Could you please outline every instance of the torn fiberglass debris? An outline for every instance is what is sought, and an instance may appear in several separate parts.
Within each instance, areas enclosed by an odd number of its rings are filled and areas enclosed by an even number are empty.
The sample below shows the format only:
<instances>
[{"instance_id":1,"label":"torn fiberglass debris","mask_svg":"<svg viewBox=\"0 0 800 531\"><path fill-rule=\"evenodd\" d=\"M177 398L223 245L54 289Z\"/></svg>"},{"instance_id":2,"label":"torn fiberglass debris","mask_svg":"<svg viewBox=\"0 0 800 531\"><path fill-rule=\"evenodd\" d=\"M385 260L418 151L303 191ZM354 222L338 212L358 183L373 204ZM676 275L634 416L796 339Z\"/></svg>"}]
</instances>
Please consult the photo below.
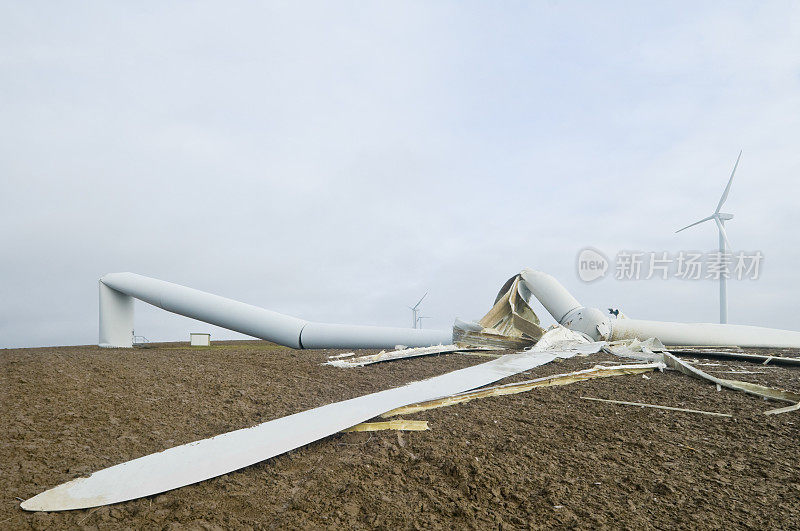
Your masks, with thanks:
<instances>
[{"instance_id":1,"label":"torn fiberglass debris","mask_svg":"<svg viewBox=\"0 0 800 531\"><path fill-rule=\"evenodd\" d=\"M475 323L456 320L453 330L453 339L456 344L463 347L494 347L504 349L520 349L533 345L541 338L545 331L540 325L539 319L528 304L531 293L518 274L508 280L500 290L492 307L485 316Z\"/></svg>"},{"instance_id":2,"label":"torn fiberglass debris","mask_svg":"<svg viewBox=\"0 0 800 531\"><path fill-rule=\"evenodd\" d=\"M363 366L386 361L390 361L415 357L446 353L464 351L475 351L498 350L497 348L485 347L480 348L470 347L462 347L455 345L438 345L440 346L408 348L392 351L382 351L376 354L357 356L353 352L348 355L344 355L330 356L328 360L325 364L341 368L350 368Z\"/></svg>"},{"instance_id":3,"label":"torn fiberglass debris","mask_svg":"<svg viewBox=\"0 0 800 531\"><path fill-rule=\"evenodd\" d=\"M428 421L420 420L397 419L390 421L381 421L361 423L343 430L344 433L355 432L367 432L387 430L410 431L424 431L429 429Z\"/></svg>"},{"instance_id":4,"label":"torn fiberglass debris","mask_svg":"<svg viewBox=\"0 0 800 531\"><path fill-rule=\"evenodd\" d=\"M693 377L706 380L722 387L773 400L788 402L794 404L800 402L800 394L789 391L763 386L747 382L717 378L697 368L692 366L668 352L663 352L663 359L667 366L671 368Z\"/></svg>"},{"instance_id":5,"label":"torn fiberglass debris","mask_svg":"<svg viewBox=\"0 0 800 531\"><path fill-rule=\"evenodd\" d=\"M409 414L436 408L449 406L468 402L475 399L496 396L501 396L526 392L536 388L558 386L600 378L615 376L645 373L655 370L661 370L666 366L662 363L643 364L616 366L611 367L599 365L592 368L565 374L556 375L519 382L489 387L457 394L431 401L401 407L383 414L382 417L386 418L403 414Z\"/></svg>"}]
</instances>

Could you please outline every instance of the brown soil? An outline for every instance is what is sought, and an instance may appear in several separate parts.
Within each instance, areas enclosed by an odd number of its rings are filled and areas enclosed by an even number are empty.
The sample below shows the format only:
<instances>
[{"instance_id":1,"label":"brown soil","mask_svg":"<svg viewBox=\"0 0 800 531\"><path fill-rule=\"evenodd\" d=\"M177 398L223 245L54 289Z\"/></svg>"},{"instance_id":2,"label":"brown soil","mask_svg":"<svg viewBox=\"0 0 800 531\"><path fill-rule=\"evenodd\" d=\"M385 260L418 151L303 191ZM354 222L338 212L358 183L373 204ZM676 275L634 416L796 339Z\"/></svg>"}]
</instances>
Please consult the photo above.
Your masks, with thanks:
<instances>
[{"instance_id":1,"label":"brown soil","mask_svg":"<svg viewBox=\"0 0 800 531\"><path fill-rule=\"evenodd\" d=\"M575 527L582 528L800 528L800 412L767 417L760 412L782 405L714 387L675 372L607 378L421 412L407 418L430 420L430 432L341 433L259 464L205 482L147 498L101 508L60 513L27 513L18 508L18 501L86 473L173 446L485 361L482 357L453 354L383 363L357 369L340 369L319 365L333 351L297 351L260 342L232 342L201 349L169 344L142 350L104 350L93 346L0 350L2 407L0 429L0 528L60 529L79 526L103 528L529 528ZM797 369L707 359L700 368L726 377L800 390ZM733 419L585 401L580 395L732 413ZM612 357L602 354L545 365L508 381L582 369ZM763 374L723 374L731 370L749 370Z\"/></svg>"}]
</instances>

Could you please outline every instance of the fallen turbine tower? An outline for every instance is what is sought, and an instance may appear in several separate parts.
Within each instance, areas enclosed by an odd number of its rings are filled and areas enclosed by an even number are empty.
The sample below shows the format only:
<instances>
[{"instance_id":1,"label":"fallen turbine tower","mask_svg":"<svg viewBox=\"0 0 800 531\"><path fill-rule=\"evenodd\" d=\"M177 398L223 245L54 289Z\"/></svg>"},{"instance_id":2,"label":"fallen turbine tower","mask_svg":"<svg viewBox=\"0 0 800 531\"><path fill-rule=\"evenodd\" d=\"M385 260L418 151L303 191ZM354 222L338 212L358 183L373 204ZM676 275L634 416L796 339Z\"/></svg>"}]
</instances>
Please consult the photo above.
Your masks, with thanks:
<instances>
[{"instance_id":1,"label":"fallen turbine tower","mask_svg":"<svg viewBox=\"0 0 800 531\"><path fill-rule=\"evenodd\" d=\"M138 299L168 311L289 347L303 349L334 348L393 348L398 345L417 347L452 343L452 332L446 331L321 323L308 321L176 284L128 272L107 274L99 280L99 347L132 348L133 334L133 298Z\"/></svg>"},{"instance_id":2,"label":"fallen turbine tower","mask_svg":"<svg viewBox=\"0 0 800 531\"><path fill-rule=\"evenodd\" d=\"M596 341L616 341L620 340L658 338L665 346L731 346L765 348L800 348L800 332L754 326L710 323L687 323L629 319L613 319L598 309L583 307L554 277L542 272L526 269L521 274L522 279L533 294L558 323L570 329L584 334Z\"/></svg>"},{"instance_id":3,"label":"fallen turbine tower","mask_svg":"<svg viewBox=\"0 0 800 531\"><path fill-rule=\"evenodd\" d=\"M131 348L133 337L133 298L138 299L171 312L286 346L302 349L337 348L345 349L392 348L398 345L410 347L424 347L450 343L466 328L463 321L457 321L454 330L448 331L322 323L308 321L198 290L132 273L110 273L99 280L99 346L105 347ZM506 328L519 328L523 320L516 307L523 303L533 319L527 326L538 328L538 319L526 304L532 294L559 324L585 335L593 341L609 341L656 338L668 346L726 346L780 348L800 348L800 332L753 326L709 323L685 323L630 319L613 319L597 308L586 308L552 276L535 270L526 269L505 283L504 288L514 290L506 296L513 312ZM528 344L534 344L542 332L535 333L525 328L530 337ZM507 330L488 329L501 338L508 336ZM487 328L476 323L468 323L478 330Z\"/></svg>"}]
</instances>

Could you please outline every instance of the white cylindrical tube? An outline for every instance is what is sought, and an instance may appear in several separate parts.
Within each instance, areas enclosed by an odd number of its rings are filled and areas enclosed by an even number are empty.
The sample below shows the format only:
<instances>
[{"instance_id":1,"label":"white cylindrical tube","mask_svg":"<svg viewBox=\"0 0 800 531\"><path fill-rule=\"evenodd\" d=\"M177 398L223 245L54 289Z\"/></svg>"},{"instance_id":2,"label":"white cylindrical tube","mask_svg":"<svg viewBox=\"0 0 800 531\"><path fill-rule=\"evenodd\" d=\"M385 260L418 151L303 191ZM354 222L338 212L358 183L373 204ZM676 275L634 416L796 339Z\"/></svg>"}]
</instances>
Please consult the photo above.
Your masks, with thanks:
<instances>
[{"instance_id":1,"label":"white cylindrical tube","mask_svg":"<svg viewBox=\"0 0 800 531\"><path fill-rule=\"evenodd\" d=\"M778 348L800 348L800 332L752 326L704 323L685 323L650 321L631 319L611 319L598 309L583 307L554 277L542 272L527 269L522 272L522 279L534 295L557 321L568 328L581 332L596 340L617 340L658 338L664 345L685 346L728 346Z\"/></svg>"},{"instance_id":2,"label":"white cylindrical tube","mask_svg":"<svg viewBox=\"0 0 800 531\"><path fill-rule=\"evenodd\" d=\"M299 336L306 321L251 305L176 284L131 273L110 273L101 278L102 283L119 291L168 311L252 336L300 349Z\"/></svg>"},{"instance_id":3,"label":"white cylindrical tube","mask_svg":"<svg viewBox=\"0 0 800 531\"><path fill-rule=\"evenodd\" d=\"M445 331L318 323L314 323L180 285L131 273L112 273L100 278L101 290L101 344L108 333L109 326L103 323L120 323L115 306L103 305L104 289L129 299L131 306L127 346L131 345L133 323L132 296L168 311L232 330L294 348L392 348L397 345L417 347L452 343L452 331Z\"/></svg>"},{"instance_id":4,"label":"white cylindrical tube","mask_svg":"<svg viewBox=\"0 0 800 531\"><path fill-rule=\"evenodd\" d=\"M633 319L612 319L609 340L613 341L637 338L641 340L653 337L657 338L666 346L729 346L775 348L800 348L800 332L754 326L706 323L684 323L652 321Z\"/></svg>"},{"instance_id":5,"label":"white cylindrical tube","mask_svg":"<svg viewBox=\"0 0 800 531\"><path fill-rule=\"evenodd\" d=\"M522 270L521 276L527 287L536 299L540 302L556 321L560 323L564 317L572 311L582 306L555 278L548 274L542 272L529 269Z\"/></svg>"},{"instance_id":6,"label":"white cylindrical tube","mask_svg":"<svg viewBox=\"0 0 800 531\"><path fill-rule=\"evenodd\" d=\"M598 309L592 308L580 307L570 312L561 320L560 324L574 331L580 332L595 341L601 341L605 339L610 329L610 319Z\"/></svg>"},{"instance_id":7,"label":"white cylindrical tube","mask_svg":"<svg viewBox=\"0 0 800 531\"><path fill-rule=\"evenodd\" d=\"M133 339L134 305L133 297L112 288L99 281L99 337L98 346L106 348L131 348Z\"/></svg>"},{"instance_id":8,"label":"white cylindrical tube","mask_svg":"<svg viewBox=\"0 0 800 531\"><path fill-rule=\"evenodd\" d=\"M452 331L351 325L318 323L310 322L302 329L301 340L302 348L312 349L329 348L363 349L372 348L393 348L398 345L403 345L409 347L422 347L452 343Z\"/></svg>"}]
</instances>

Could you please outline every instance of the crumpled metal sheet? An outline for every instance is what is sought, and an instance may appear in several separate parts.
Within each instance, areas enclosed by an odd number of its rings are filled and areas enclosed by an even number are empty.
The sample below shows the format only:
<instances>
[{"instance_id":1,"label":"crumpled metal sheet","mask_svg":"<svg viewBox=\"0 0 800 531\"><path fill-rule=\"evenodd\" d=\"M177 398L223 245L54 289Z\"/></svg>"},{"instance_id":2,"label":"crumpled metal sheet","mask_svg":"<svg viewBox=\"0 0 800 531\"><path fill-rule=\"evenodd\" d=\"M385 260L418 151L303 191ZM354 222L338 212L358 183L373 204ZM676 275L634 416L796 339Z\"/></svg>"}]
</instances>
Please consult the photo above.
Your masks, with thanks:
<instances>
[{"instance_id":1,"label":"crumpled metal sheet","mask_svg":"<svg viewBox=\"0 0 800 531\"><path fill-rule=\"evenodd\" d=\"M500 290L491 309L476 323L472 323L456 320L453 331L453 342L460 346L483 347L492 347L510 349L520 349L533 345L541 338L545 331L540 325L539 319L528 303L531 293L519 274L508 280Z\"/></svg>"},{"instance_id":2,"label":"crumpled metal sheet","mask_svg":"<svg viewBox=\"0 0 800 531\"><path fill-rule=\"evenodd\" d=\"M606 343L602 341L592 341L582 334L569 329L561 325L557 324L550 327L531 349L532 351L561 350L569 350L581 354L593 354L598 352L606 346Z\"/></svg>"},{"instance_id":3,"label":"crumpled metal sheet","mask_svg":"<svg viewBox=\"0 0 800 531\"><path fill-rule=\"evenodd\" d=\"M660 353L666 350L664 346L657 338L649 338L643 341L636 339L622 340L610 342L604 347L606 351L617 356L634 359L646 362L654 362L663 361L663 357Z\"/></svg>"},{"instance_id":4,"label":"crumpled metal sheet","mask_svg":"<svg viewBox=\"0 0 800 531\"><path fill-rule=\"evenodd\" d=\"M520 337L516 338L482 330L467 329L459 326L460 322L457 322L453 329L453 340L455 344L465 348L490 348L504 350L521 350L535 344L535 341L529 338Z\"/></svg>"}]
</instances>

